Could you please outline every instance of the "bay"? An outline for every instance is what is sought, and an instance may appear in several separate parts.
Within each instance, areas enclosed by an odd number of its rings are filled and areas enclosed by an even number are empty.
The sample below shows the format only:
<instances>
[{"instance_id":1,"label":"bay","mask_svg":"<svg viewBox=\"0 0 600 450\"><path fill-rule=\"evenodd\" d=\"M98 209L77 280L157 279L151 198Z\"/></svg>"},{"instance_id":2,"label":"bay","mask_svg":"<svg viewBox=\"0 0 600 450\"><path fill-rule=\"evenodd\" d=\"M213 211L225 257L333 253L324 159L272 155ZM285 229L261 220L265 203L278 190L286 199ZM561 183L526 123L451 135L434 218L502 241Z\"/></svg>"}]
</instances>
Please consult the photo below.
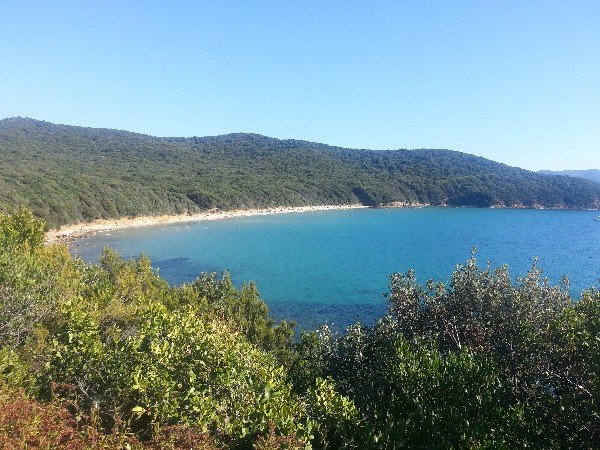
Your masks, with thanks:
<instances>
[{"instance_id":1,"label":"bay","mask_svg":"<svg viewBox=\"0 0 600 450\"><path fill-rule=\"evenodd\" d=\"M279 214L167 225L107 232L74 241L70 246L72 252L91 262L95 261L104 247L109 246L128 258L146 254L163 277L172 284L189 283L202 272L229 272L238 287L244 282L254 281L275 318L296 320L300 330L313 329L326 322L337 330L357 321L371 325L386 309L385 296L390 274L414 269L419 282L423 284L430 279L448 282L456 265L467 262L475 245L479 267L508 265L513 278L522 277L531 268L534 258L539 258L538 266L553 285L560 283L563 276L569 276L572 297L578 298L582 290L598 285L600 274L600 223L591 220L598 214L588 211L456 208L359 209Z\"/></svg>"}]
</instances>

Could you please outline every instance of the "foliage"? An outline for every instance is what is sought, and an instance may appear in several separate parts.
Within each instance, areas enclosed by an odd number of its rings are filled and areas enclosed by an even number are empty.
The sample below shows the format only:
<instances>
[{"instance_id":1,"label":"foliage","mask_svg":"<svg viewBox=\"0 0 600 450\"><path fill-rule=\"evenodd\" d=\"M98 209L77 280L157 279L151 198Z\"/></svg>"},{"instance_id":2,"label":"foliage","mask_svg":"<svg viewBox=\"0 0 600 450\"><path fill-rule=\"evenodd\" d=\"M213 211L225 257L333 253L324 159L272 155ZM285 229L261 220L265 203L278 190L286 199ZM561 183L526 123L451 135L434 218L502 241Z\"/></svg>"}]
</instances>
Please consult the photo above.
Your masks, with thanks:
<instances>
[{"instance_id":1,"label":"foliage","mask_svg":"<svg viewBox=\"0 0 600 450\"><path fill-rule=\"evenodd\" d=\"M324 359L325 373L334 379L342 394L352 399L364 419L360 425L352 427L350 439L359 448L509 448L510 436L520 425L520 412L518 407L513 407L507 402L506 388L492 360L466 350L441 354L435 343L423 341L409 341L381 323L377 328L354 327L336 339L330 340L326 354L311 356Z\"/></svg>"},{"instance_id":2,"label":"foliage","mask_svg":"<svg viewBox=\"0 0 600 450\"><path fill-rule=\"evenodd\" d=\"M215 137L159 138L120 131L64 126L28 119L14 118L0 120L0 211L9 212L17 205L25 205L52 227L68 223L118 217L163 214L182 214L217 208L221 209L326 204L358 204L377 206L394 203L489 207L600 208L600 183L569 177L544 175L506 166L482 158L446 150L403 150L383 151L353 150L294 140L278 140L252 134L233 134Z\"/></svg>"},{"instance_id":3,"label":"foliage","mask_svg":"<svg viewBox=\"0 0 600 450\"><path fill-rule=\"evenodd\" d=\"M21 387L31 384L32 381L29 367L22 361L22 359L17 352L7 347L0 347L0 392L4 390L17 390Z\"/></svg>"},{"instance_id":4,"label":"foliage","mask_svg":"<svg viewBox=\"0 0 600 450\"><path fill-rule=\"evenodd\" d=\"M291 351L294 322L283 321L277 325L269 315L267 306L260 298L259 293L254 283L244 284L239 292L233 285L229 274L224 273L221 279L217 279L215 274L202 273L190 286L196 302L205 302L212 316L230 325L232 331L243 333L251 343L273 354L281 364L288 366L292 363L295 354Z\"/></svg>"},{"instance_id":5,"label":"foliage","mask_svg":"<svg viewBox=\"0 0 600 450\"><path fill-rule=\"evenodd\" d=\"M26 398L22 392L13 392L1 391L0 396L0 448L7 449L23 449L27 448L40 449L56 447L61 448L83 448L83 437L77 431L77 423L66 409L53 406L45 407Z\"/></svg>"},{"instance_id":6,"label":"foliage","mask_svg":"<svg viewBox=\"0 0 600 450\"><path fill-rule=\"evenodd\" d=\"M71 257L63 245L44 246L38 236L44 225L23 208L0 219L0 448L116 449L251 448L263 449L408 448L596 448L600 435L600 290L590 289L576 302L568 295L568 281L559 287L548 286L535 262L526 276L513 281L506 267L480 269L474 256L456 269L448 285L431 281L421 287L412 271L391 275L387 314L370 328L357 323L336 335L326 326L293 340L293 324L274 324L253 283L236 290L228 275L202 274L190 284L172 288L154 271L147 257L127 261L108 248L95 266Z\"/></svg>"},{"instance_id":7,"label":"foliage","mask_svg":"<svg viewBox=\"0 0 600 450\"><path fill-rule=\"evenodd\" d=\"M35 219L31 211L23 206L21 206L12 213L8 215L4 214L0 214L0 245L10 247L21 245L27 245L30 249L38 247L44 240L44 228L45 224L43 221Z\"/></svg>"},{"instance_id":8,"label":"foliage","mask_svg":"<svg viewBox=\"0 0 600 450\"><path fill-rule=\"evenodd\" d=\"M30 212L21 208L9 216L0 216L0 345L18 346L31 336L37 326L51 315L57 300L74 295L74 272L77 267L64 246L43 246L43 221L34 219Z\"/></svg>"},{"instance_id":9,"label":"foliage","mask_svg":"<svg viewBox=\"0 0 600 450\"><path fill-rule=\"evenodd\" d=\"M404 336L433 339L438 343L443 353L467 348L496 362L500 375L510 387L511 403L528 406L523 412L528 425L529 439L540 447L554 447L559 442L568 442L570 446L585 447L598 440L599 411L595 399L599 358L598 297L596 291L588 291L579 302L573 302L568 293L568 283L561 287L549 287L535 263L527 275L513 285L506 268L479 270L474 257L455 271L449 288L439 285L426 290L416 286L413 274L391 276L390 312L398 333ZM574 427L572 421L575 416L580 427Z\"/></svg>"},{"instance_id":10,"label":"foliage","mask_svg":"<svg viewBox=\"0 0 600 450\"><path fill-rule=\"evenodd\" d=\"M259 436L254 445L255 450L285 450L302 449L306 447L303 441L299 440L294 436L281 436L275 433L275 428L271 422L269 425L269 433L265 436Z\"/></svg>"},{"instance_id":11,"label":"foliage","mask_svg":"<svg viewBox=\"0 0 600 450\"><path fill-rule=\"evenodd\" d=\"M0 396L0 448L7 450L20 450L24 449L37 450L119 450L123 449L138 450L217 450L221 448L208 436L191 429L175 426L162 428L151 441L141 442L130 434L114 429L109 434L101 433L94 422L94 418L73 414L72 408L67 405L43 404L29 398L21 391L1 391Z\"/></svg>"},{"instance_id":12,"label":"foliage","mask_svg":"<svg viewBox=\"0 0 600 450\"><path fill-rule=\"evenodd\" d=\"M414 346L400 337L395 344L394 356L386 360L383 371L384 392L389 396L372 405L374 439L385 447L416 448L510 448L511 435L519 425L517 413L506 402L506 386L498 375L491 360L473 354L467 349L442 355L436 345L424 343Z\"/></svg>"},{"instance_id":13,"label":"foliage","mask_svg":"<svg viewBox=\"0 0 600 450\"><path fill-rule=\"evenodd\" d=\"M417 284L414 273L391 275L389 313L372 328L354 325L338 338L325 329L318 333L304 335L298 347L300 361L291 373L301 382L312 377L331 376L342 394L351 398L364 416L370 441L362 444L396 448L510 448L528 446L539 448L593 448L599 439L598 368L600 357L600 296L596 290L587 291L579 302L574 302L568 295L567 286L550 287L535 264L525 277L513 283L506 267L480 270L474 257L455 271L449 286L429 281L425 288Z\"/></svg>"},{"instance_id":14,"label":"foliage","mask_svg":"<svg viewBox=\"0 0 600 450\"><path fill-rule=\"evenodd\" d=\"M54 339L49 348L46 366L39 374L40 381L57 385L72 384L77 387L68 398L84 409L97 408L103 418L108 421L117 416L129 423L132 429L144 435L160 425L187 425L219 437L233 446L238 446L267 431L267 424L272 421L280 432L302 434L310 430L310 424L303 422L304 414L300 404L291 397L291 386L286 384L283 370L275 366L270 356L254 348L237 334L233 334L222 324L207 321L195 314L190 307L170 312L160 305L152 304L142 307L136 314L140 317L138 329L125 333L116 326L104 333L82 304L68 303L61 308L64 326L54 332Z\"/></svg>"},{"instance_id":15,"label":"foliage","mask_svg":"<svg viewBox=\"0 0 600 450\"><path fill-rule=\"evenodd\" d=\"M313 387L308 390L307 400L310 414L315 423L315 439L313 443L316 448L330 449L341 448L359 448L362 426L360 413L352 400L339 394L335 388L335 384L332 379L317 378Z\"/></svg>"},{"instance_id":16,"label":"foliage","mask_svg":"<svg viewBox=\"0 0 600 450\"><path fill-rule=\"evenodd\" d=\"M67 401L77 410L96 414L100 428L107 431L119 423L145 440L157 438L161 429L170 425L187 426L192 434L199 433L232 447L245 447L269 431L268 424L274 424L276 436L294 436L297 441L308 442L312 426L302 402L293 395L284 370L271 355L252 344L245 335L251 336L256 344L282 351L291 345L291 330L287 325L275 326L255 288L249 287L237 291L226 277L222 282L205 277L198 280L193 287L172 288L157 275L146 256L128 262L107 248L101 257L99 266L89 265L71 258L64 245L42 246L39 240L32 246L25 242L2 246L0 254L0 287L4 293L1 314L7 319L2 328L2 346L0 350L0 387L10 389L22 386L38 398L48 401ZM220 302L209 293L220 290ZM248 320L245 313L258 311ZM29 224L22 222L22 228L27 229Z\"/></svg>"}]
</instances>

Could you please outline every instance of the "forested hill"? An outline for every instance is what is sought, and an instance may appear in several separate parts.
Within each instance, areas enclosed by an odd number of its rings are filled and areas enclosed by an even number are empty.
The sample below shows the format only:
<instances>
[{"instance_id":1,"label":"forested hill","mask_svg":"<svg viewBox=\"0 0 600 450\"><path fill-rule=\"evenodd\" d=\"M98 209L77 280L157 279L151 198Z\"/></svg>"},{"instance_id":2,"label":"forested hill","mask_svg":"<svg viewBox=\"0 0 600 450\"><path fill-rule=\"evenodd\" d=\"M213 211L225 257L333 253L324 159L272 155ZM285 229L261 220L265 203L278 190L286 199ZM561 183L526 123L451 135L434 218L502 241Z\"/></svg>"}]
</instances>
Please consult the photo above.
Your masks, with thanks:
<instances>
[{"instance_id":1,"label":"forested hill","mask_svg":"<svg viewBox=\"0 0 600 450\"><path fill-rule=\"evenodd\" d=\"M165 213L184 213L213 208L225 209L258 207L361 203L365 205L379 206L395 203L491 207L600 208L600 183L568 177L545 175L507 166L483 158L448 150L354 150L295 140L280 140L253 134L233 134L215 137L159 138L122 131L68 126L21 118L0 119L0 211L12 211L15 205L25 205L51 226L95 219Z\"/></svg>"}]
</instances>

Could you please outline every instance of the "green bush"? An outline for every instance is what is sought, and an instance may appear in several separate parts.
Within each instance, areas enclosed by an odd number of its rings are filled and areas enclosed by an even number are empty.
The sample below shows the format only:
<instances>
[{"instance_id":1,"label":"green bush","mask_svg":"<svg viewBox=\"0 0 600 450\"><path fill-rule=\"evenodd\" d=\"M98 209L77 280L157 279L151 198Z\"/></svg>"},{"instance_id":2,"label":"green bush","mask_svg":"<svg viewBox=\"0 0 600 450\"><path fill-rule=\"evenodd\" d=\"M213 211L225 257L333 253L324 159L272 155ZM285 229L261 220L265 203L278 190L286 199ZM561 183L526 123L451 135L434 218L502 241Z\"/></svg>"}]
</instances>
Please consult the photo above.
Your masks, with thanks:
<instances>
[{"instance_id":1,"label":"green bush","mask_svg":"<svg viewBox=\"0 0 600 450\"><path fill-rule=\"evenodd\" d=\"M75 390L62 393L70 400L78 403L81 409L97 408L108 427L118 416L142 437L151 437L160 426L177 424L189 426L214 436L234 447L247 444L257 436L267 432L269 423L275 424L277 432L286 435L293 434L307 443L310 436L311 425L300 402L293 397L290 385L286 383L284 370L276 366L272 357L249 344L241 335L232 334L228 328L216 321L202 320L190 307L171 312L159 304L150 304L139 309L136 313L139 325L136 329L119 329L103 330L81 303L65 303L61 309L63 327L55 331L52 344L48 350L47 363L38 376L39 382L74 386Z\"/></svg>"}]
</instances>

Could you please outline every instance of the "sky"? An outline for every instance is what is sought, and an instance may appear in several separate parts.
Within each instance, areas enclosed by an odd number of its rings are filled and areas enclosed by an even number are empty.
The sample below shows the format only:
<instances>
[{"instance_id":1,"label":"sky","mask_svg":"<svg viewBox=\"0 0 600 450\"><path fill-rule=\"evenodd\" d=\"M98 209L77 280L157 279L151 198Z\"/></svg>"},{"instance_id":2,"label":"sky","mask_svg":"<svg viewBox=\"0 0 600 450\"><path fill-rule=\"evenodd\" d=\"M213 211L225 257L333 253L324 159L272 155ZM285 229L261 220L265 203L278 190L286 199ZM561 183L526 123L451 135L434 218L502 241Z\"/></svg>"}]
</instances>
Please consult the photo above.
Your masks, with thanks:
<instances>
[{"instance_id":1,"label":"sky","mask_svg":"<svg viewBox=\"0 0 600 450\"><path fill-rule=\"evenodd\" d=\"M351 148L388 149L442 148L465 152L531 170L600 169L600 0L545 1L446 0L385 1L319 0L109 1L54 1L0 0L0 118L20 116L61 124L119 129L157 136L205 136L247 131L282 139L298 139Z\"/></svg>"}]
</instances>

